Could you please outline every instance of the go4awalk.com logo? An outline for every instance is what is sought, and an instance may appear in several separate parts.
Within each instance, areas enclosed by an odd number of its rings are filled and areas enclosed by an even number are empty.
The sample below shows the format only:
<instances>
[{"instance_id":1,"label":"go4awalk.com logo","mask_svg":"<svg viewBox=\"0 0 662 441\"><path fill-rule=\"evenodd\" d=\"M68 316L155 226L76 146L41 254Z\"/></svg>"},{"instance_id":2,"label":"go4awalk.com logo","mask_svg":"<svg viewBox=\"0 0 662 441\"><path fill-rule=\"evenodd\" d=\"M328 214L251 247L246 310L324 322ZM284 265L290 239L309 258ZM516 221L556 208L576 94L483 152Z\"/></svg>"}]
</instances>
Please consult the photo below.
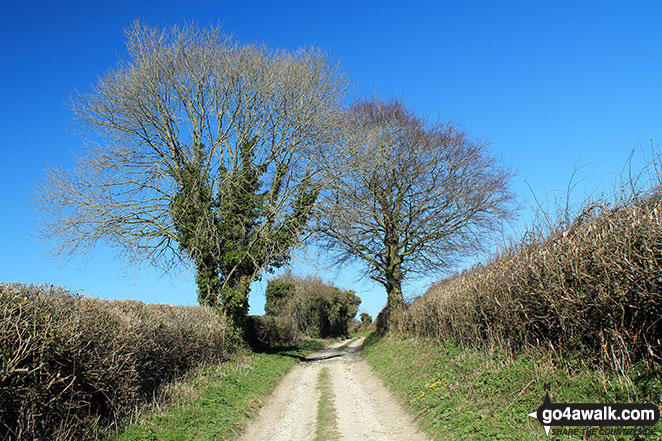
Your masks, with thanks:
<instances>
[{"instance_id":1,"label":"go4awalk.com logo","mask_svg":"<svg viewBox=\"0 0 662 441\"><path fill-rule=\"evenodd\" d=\"M590 435L594 433L613 435L619 434L646 435L654 433L652 427L658 422L660 415L659 407L652 403L614 403L610 404L598 403L552 403L547 392L543 402L537 410L527 415L538 420L543 426L548 437L551 430L554 435ZM560 426L586 426L582 429L555 429ZM608 428L604 426L620 426L617 428ZM600 426L596 430L595 426Z\"/></svg>"}]
</instances>

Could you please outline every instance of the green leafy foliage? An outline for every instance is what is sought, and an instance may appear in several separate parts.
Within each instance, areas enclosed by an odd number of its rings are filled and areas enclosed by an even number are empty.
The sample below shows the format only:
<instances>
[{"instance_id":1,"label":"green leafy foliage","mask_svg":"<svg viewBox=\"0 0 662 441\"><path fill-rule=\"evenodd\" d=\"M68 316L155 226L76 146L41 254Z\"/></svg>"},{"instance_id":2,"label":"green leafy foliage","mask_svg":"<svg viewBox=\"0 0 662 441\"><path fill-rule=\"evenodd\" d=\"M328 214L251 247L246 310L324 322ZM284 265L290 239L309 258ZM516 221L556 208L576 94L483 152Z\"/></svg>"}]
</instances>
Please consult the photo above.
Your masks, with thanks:
<instances>
[{"instance_id":1,"label":"green leafy foliage","mask_svg":"<svg viewBox=\"0 0 662 441\"><path fill-rule=\"evenodd\" d=\"M271 295L275 292L282 293L279 315L290 320L300 334L318 338L337 337L347 335L362 300L351 290L343 290L314 277L301 278L288 275L285 279L276 279L271 281L272 290Z\"/></svg>"},{"instance_id":2,"label":"green leafy foliage","mask_svg":"<svg viewBox=\"0 0 662 441\"><path fill-rule=\"evenodd\" d=\"M265 294L266 299L265 308L265 314L275 316L283 313L288 301L292 298L296 290L296 285L290 281L279 279L273 279L268 282Z\"/></svg>"},{"instance_id":3,"label":"green leafy foliage","mask_svg":"<svg viewBox=\"0 0 662 441\"><path fill-rule=\"evenodd\" d=\"M178 235L179 247L189 253L196 266L196 282L198 286L198 298L200 303L209 306L217 306L218 296L221 286L219 271L219 257L215 250L216 241L215 232L218 228L218 220L214 213L214 202L212 196L212 190L209 184L209 176L204 167L201 154L202 145L193 150L197 153L190 161L183 157L179 156L180 166L176 179L180 188L171 203L171 213Z\"/></svg>"},{"instance_id":4,"label":"green leafy foliage","mask_svg":"<svg viewBox=\"0 0 662 441\"><path fill-rule=\"evenodd\" d=\"M204 163L195 154L192 160L184 160L178 180L179 190L171 205L171 211L179 237L180 248L188 253L195 263L199 302L214 307L222 307L234 324L241 325L248 312L248 296L250 283L264 270L270 270L281 267L289 261L291 248L296 242L317 197L318 189L307 178L300 186L292 212L287 215L274 211L273 202L278 199L286 174L286 166L279 163L269 189L265 192L262 179L268 170L264 164L258 165L255 160L258 137L241 140L237 167L230 171L222 167L219 171L220 178L217 193L213 195ZM277 213L281 219L276 220Z\"/></svg>"}]
</instances>

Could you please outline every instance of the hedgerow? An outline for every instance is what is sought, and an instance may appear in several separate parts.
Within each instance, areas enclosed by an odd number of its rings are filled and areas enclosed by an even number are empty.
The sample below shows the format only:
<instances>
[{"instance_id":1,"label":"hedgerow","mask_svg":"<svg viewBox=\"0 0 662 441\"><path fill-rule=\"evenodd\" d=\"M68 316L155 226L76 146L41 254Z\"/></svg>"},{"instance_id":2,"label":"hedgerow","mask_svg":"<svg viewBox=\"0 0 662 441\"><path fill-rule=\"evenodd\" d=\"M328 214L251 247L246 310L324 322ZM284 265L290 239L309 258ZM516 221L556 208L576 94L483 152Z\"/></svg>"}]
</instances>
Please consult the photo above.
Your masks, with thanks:
<instances>
[{"instance_id":1,"label":"hedgerow","mask_svg":"<svg viewBox=\"0 0 662 441\"><path fill-rule=\"evenodd\" d=\"M622 373L639 364L648 367L659 365L662 354L662 199L659 192L653 191L642 197L634 197L613 203L594 204L583 212L568 229L558 228L545 237L512 248L492 262L440 282L398 314L392 314L390 326L398 330L436 338L440 340L452 339L466 346L479 347L494 346L518 353L530 347L545 347L557 353L573 353L583 358L587 363L604 365Z\"/></svg>"},{"instance_id":2,"label":"hedgerow","mask_svg":"<svg viewBox=\"0 0 662 441\"><path fill-rule=\"evenodd\" d=\"M314 338L324 338L345 336L349 334L349 327L353 323L361 300L353 290L343 290L316 277L297 277L289 274L280 278L269 281L266 292L267 315L276 316L290 321L295 330L297 335L303 335Z\"/></svg>"},{"instance_id":3,"label":"hedgerow","mask_svg":"<svg viewBox=\"0 0 662 441\"><path fill-rule=\"evenodd\" d=\"M159 386L203 363L225 360L233 346L223 318L207 307L146 304L136 301L112 301L86 297L68 292L62 288L19 284L0 284L0 440L32 439L81 439L94 437L98 427L112 425L122 417L152 398Z\"/></svg>"}]
</instances>

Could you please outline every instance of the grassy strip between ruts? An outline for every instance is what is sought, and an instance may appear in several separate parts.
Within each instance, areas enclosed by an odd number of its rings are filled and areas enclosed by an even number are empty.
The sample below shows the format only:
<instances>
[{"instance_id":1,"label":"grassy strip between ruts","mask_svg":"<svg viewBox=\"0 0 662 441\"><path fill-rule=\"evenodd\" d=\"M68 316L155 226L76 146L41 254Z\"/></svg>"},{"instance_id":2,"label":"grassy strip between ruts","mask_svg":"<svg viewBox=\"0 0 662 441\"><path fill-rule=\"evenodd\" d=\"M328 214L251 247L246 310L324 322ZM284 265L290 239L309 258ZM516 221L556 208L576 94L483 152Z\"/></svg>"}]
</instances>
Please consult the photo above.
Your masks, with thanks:
<instances>
[{"instance_id":1,"label":"grassy strip between ruts","mask_svg":"<svg viewBox=\"0 0 662 441\"><path fill-rule=\"evenodd\" d=\"M328 366L321 369L318 380L318 387L320 391L320 397L318 403L318 407L316 431L315 441L327 441L338 440L340 437L337 426L337 413L333 401L335 397L332 389L331 380Z\"/></svg>"},{"instance_id":2,"label":"grassy strip between ruts","mask_svg":"<svg viewBox=\"0 0 662 441\"><path fill-rule=\"evenodd\" d=\"M348 340L340 346L339 345L338 350L343 350L358 339L360 337L355 337L357 336L353 337Z\"/></svg>"},{"instance_id":3,"label":"grassy strip between ruts","mask_svg":"<svg viewBox=\"0 0 662 441\"><path fill-rule=\"evenodd\" d=\"M364 344L363 355L426 432L436 440L576 440L580 439L601 440L662 440L662 422L655 426L653 435L637 438L633 436L610 436L599 433L589 437L579 436L552 435L547 439L540 423L525 415L536 410L542 403L545 394L544 385L549 384L551 402L570 403L591 402L612 403L648 400L659 403L662 392L660 373L643 372L631 375L629 379L583 367L581 360L551 360L549 355L521 356L512 359L496 352L490 353L461 348L452 342L440 343L436 340L391 335L381 338L373 334L369 336Z\"/></svg>"},{"instance_id":4,"label":"grassy strip between ruts","mask_svg":"<svg viewBox=\"0 0 662 441\"><path fill-rule=\"evenodd\" d=\"M263 353L252 353L247 351L240 353L221 365L204 369L187 381L173 386L173 398L170 403L141 415L136 422L105 438L108 441L132 441L227 440L235 438L245 426L247 420L255 414L261 400L270 394L286 373L303 357L311 352L322 348L323 344L318 341L308 341L299 348Z\"/></svg>"}]
</instances>

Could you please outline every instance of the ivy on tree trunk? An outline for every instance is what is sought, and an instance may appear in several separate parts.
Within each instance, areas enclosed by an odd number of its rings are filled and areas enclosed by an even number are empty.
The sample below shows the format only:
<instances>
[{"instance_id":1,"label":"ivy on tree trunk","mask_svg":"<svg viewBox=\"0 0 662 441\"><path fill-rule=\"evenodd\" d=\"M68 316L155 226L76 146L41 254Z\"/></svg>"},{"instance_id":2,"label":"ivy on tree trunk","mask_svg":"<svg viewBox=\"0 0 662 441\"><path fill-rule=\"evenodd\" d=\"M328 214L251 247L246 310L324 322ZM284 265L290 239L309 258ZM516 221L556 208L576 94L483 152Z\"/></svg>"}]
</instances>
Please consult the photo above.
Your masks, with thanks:
<instances>
[{"instance_id":1,"label":"ivy on tree trunk","mask_svg":"<svg viewBox=\"0 0 662 441\"><path fill-rule=\"evenodd\" d=\"M203 164L195 159L182 164L178 181L180 188L172 204L172 214L179 236L179 247L189 254L195 264L199 303L214 307L221 307L233 324L241 326L249 308L248 297L251 282L258 276L261 269L279 268L289 261L291 248L297 241L318 193L318 188L307 179L299 189L293 211L277 224L270 209L270 202L277 199L285 174L283 167L277 167L276 176L268 190L264 190L261 178L267 171L267 166L255 164L254 153L259 139L254 137L241 141L239 165L231 172L220 170L220 181L216 195L213 195Z\"/></svg>"}]
</instances>

